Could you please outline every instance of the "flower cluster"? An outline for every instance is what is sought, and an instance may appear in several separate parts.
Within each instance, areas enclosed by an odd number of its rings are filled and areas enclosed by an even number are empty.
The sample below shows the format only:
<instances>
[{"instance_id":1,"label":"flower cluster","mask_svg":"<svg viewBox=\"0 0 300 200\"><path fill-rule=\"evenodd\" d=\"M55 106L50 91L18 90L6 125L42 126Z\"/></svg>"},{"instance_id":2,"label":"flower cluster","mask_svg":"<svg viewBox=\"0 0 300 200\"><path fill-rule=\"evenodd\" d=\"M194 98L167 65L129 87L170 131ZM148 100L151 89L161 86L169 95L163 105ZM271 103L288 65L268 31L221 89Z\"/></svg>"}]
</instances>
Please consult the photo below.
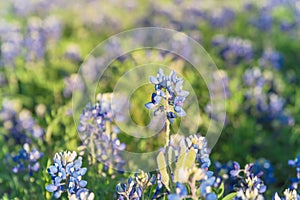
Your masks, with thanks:
<instances>
[{"instance_id":1,"label":"flower cluster","mask_svg":"<svg viewBox=\"0 0 300 200\"><path fill-rule=\"evenodd\" d=\"M275 83L270 72L266 70L262 71L259 67L255 67L246 70L244 76L244 84L248 87L245 96L245 106L248 113L255 116L257 118L257 122L262 123L273 123L272 125L280 124L281 125L290 125L294 124L294 119L290 115L286 113L285 108L285 100L276 92Z\"/></svg>"},{"instance_id":2,"label":"flower cluster","mask_svg":"<svg viewBox=\"0 0 300 200\"><path fill-rule=\"evenodd\" d=\"M265 67L271 66L272 67L277 70L279 70L283 67L284 61L282 54L280 52L270 49L266 49L263 53L262 57L259 60L259 62L260 66Z\"/></svg>"},{"instance_id":3,"label":"flower cluster","mask_svg":"<svg viewBox=\"0 0 300 200\"><path fill-rule=\"evenodd\" d=\"M284 196L283 198L279 197L278 193L275 193L275 195L273 199L276 200L300 200L300 195L296 193L298 192L295 190L286 189L284 192Z\"/></svg>"},{"instance_id":4,"label":"flower cluster","mask_svg":"<svg viewBox=\"0 0 300 200\"><path fill-rule=\"evenodd\" d=\"M39 171L40 167L40 164L38 160L43 156L43 153L40 152L35 148L30 151L30 149L29 144L25 143L23 146L23 148L19 151L17 155L11 156L12 160L15 165L12 169L12 173L28 172L31 177L35 171L36 172Z\"/></svg>"},{"instance_id":5,"label":"flower cluster","mask_svg":"<svg viewBox=\"0 0 300 200\"><path fill-rule=\"evenodd\" d=\"M230 172L232 176L236 176L239 180L239 182L237 194L235 198L233 199L237 200L258 199L262 200L264 199L263 194L266 190L266 186L265 186L263 181L260 179L258 175L254 175L252 172L252 167L253 169L254 164L247 164L244 169L240 169L239 163L235 162L234 163L234 168L235 169Z\"/></svg>"},{"instance_id":6,"label":"flower cluster","mask_svg":"<svg viewBox=\"0 0 300 200\"><path fill-rule=\"evenodd\" d=\"M242 62L248 62L252 60L254 53L254 51L251 42L248 40L236 37L231 37L227 38L223 35L217 35L213 37L212 44L215 49L216 49L219 54L221 58L229 64L234 65L236 65Z\"/></svg>"},{"instance_id":7,"label":"flower cluster","mask_svg":"<svg viewBox=\"0 0 300 200\"><path fill-rule=\"evenodd\" d=\"M120 183L116 186L116 190L118 194L118 200L124 200L129 199L140 200L143 195L143 194L148 187L154 185L156 182L156 176L152 175L152 176L148 173L146 173L142 171L138 172L140 173L135 173L134 178L130 177L127 181L127 183ZM157 187L160 188L162 187Z\"/></svg>"},{"instance_id":8,"label":"flower cluster","mask_svg":"<svg viewBox=\"0 0 300 200\"><path fill-rule=\"evenodd\" d=\"M158 73L156 77L152 76L149 77L150 82L155 85L155 93L152 93L151 102L146 103L145 106L146 108L151 110L154 109L154 116L158 112L162 112L166 113L166 117L170 122L174 122L174 121L177 116L182 117L186 115L185 111L183 109L183 104L185 100L189 93L182 89L183 85L183 78L178 78L175 71L172 71L168 77L164 74L162 69L159 69Z\"/></svg>"},{"instance_id":9,"label":"flower cluster","mask_svg":"<svg viewBox=\"0 0 300 200\"><path fill-rule=\"evenodd\" d=\"M0 36L1 44L0 48L1 52L1 56L0 65L10 67L14 66L15 59L19 56L21 55L22 48L23 42L23 37L21 28L19 24L9 23L1 19L0 24Z\"/></svg>"},{"instance_id":10,"label":"flower cluster","mask_svg":"<svg viewBox=\"0 0 300 200\"><path fill-rule=\"evenodd\" d=\"M98 96L98 102L94 105L88 104L83 112L80 117L80 124L78 128L79 134L83 142L83 145L87 147L91 150L92 156L96 157L98 161L102 162L105 166L105 168L112 167L121 171L122 167L125 163L121 155L122 151L126 148L125 144L120 142L118 138L119 129L112 123L115 118L117 118L118 111L112 107L110 94L104 94Z\"/></svg>"},{"instance_id":11,"label":"flower cluster","mask_svg":"<svg viewBox=\"0 0 300 200\"><path fill-rule=\"evenodd\" d=\"M192 135L186 138L182 137L179 135L172 135L170 141L170 150L174 151L175 159L175 168L171 169L173 172L171 177L173 182L170 185L175 184L176 189L170 192L167 199L172 199L193 198L200 197L203 199L208 199L212 200L217 199L217 195L214 193L213 189L216 178L213 176L213 172L207 170L211 162L209 156L210 151L207 147L207 142L205 138L199 135ZM162 171L161 170L162 176L166 176L166 172ZM164 182L163 183L168 189L168 183ZM164 159L158 159L158 162L162 162ZM187 188L190 188L188 192Z\"/></svg>"},{"instance_id":12,"label":"flower cluster","mask_svg":"<svg viewBox=\"0 0 300 200\"><path fill-rule=\"evenodd\" d=\"M290 160L289 159L288 164L291 166L296 168L296 178L291 178L291 180L290 180L292 184L291 184L290 188L293 189L297 189L298 187L299 182L300 184L300 155L298 155L294 160Z\"/></svg>"},{"instance_id":13,"label":"flower cluster","mask_svg":"<svg viewBox=\"0 0 300 200\"><path fill-rule=\"evenodd\" d=\"M86 173L87 169L82 167L82 158L80 157L76 158L78 153L74 152L65 151L65 152L56 153L54 157L54 164L48 168L48 172L52 179L52 183L46 186L46 190L54 193L54 198L59 198L63 193L67 191L68 195L70 196L74 194L80 198L81 194L83 196L86 192L85 186L86 186L88 181L82 180L82 176Z\"/></svg>"},{"instance_id":14,"label":"flower cluster","mask_svg":"<svg viewBox=\"0 0 300 200\"><path fill-rule=\"evenodd\" d=\"M9 134L4 136L6 140L9 140L11 137L17 145L18 144L31 143L31 138L28 136L32 136L34 138L39 139L43 138L44 134L44 130L39 126L33 118L31 113L29 110L23 109L19 112L18 105L11 101L3 101L3 107L1 111L0 112L0 121L5 129L5 131L6 129L8 133ZM26 134L29 133L30 135Z\"/></svg>"},{"instance_id":15,"label":"flower cluster","mask_svg":"<svg viewBox=\"0 0 300 200\"><path fill-rule=\"evenodd\" d=\"M223 164L215 160L214 165L216 177L215 187L219 187L222 182L225 190L224 193L227 194L236 190L235 186L236 187L239 183L239 179L237 176L237 174L240 168L240 165L236 162L228 161L227 163ZM273 167L270 162L270 161L264 159L260 159L255 162L251 168L248 168L249 171L246 173L252 173L253 175L258 177L264 181L265 183L270 184L274 183L275 180L274 175L274 171Z\"/></svg>"}]
</instances>

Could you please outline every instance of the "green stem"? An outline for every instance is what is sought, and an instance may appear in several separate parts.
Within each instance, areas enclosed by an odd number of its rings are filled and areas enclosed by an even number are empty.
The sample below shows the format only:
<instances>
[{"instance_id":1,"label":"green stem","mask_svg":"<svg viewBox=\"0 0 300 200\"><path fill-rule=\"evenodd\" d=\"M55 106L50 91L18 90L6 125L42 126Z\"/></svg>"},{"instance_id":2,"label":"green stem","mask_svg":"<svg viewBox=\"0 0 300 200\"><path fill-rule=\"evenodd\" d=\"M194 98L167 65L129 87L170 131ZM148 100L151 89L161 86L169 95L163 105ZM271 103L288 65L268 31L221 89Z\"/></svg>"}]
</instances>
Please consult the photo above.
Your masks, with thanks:
<instances>
[{"instance_id":1,"label":"green stem","mask_svg":"<svg viewBox=\"0 0 300 200\"><path fill-rule=\"evenodd\" d=\"M165 104L165 108L166 124L166 145L164 146L169 146L170 136L170 124L171 126L170 122L167 117L167 114L170 110L168 102L169 98L169 94L167 90L166 93L166 97Z\"/></svg>"}]
</instances>

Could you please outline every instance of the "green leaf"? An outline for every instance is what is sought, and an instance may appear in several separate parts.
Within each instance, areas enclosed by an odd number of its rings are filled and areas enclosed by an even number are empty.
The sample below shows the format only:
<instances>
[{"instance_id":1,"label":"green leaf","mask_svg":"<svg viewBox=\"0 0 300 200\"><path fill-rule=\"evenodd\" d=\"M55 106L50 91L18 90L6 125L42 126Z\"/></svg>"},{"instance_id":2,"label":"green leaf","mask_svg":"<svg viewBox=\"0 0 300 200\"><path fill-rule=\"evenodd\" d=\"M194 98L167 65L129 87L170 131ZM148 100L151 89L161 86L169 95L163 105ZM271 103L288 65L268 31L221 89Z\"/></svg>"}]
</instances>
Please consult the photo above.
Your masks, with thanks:
<instances>
[{"instance_id":1,"label":"green leaf","mask_svg":"<svg viewBox=\"0 0 300 200\"><path fill-rule=\"evenodd\" d=\"M223 181L219 189L218 194L218 199L222 198L222 197L224 193L224 183Z\"/></svg>"},{"instance_id":2,"label":"green leaf","mask_svg":"<svg viewBox=\"0 0 300 200\"><path fill-rule=\"evenodd\" d=\"M164 184L166 188L170 191L169 183L170 179L169 181L169 176L167 172L167 167L165 157L163 153L164 152L159 152L158 156L157 157L157 162L159 170L161 174L162 183Z\"/></svg>"},{"instance_id":3,"label":"green leaf","mask_svg":"<svg viewBox=\"0 0 300 200\"><path fill-rule=\"evenodd\" d=\"M231 193L224 197L222 200L231 200L236 196L236 192L232 193Z\"/></svg>"},{"instance_id":4,"label":"green leaf","mask_svg":"<svg viewBox=\"0 0 300 200\"><path fill-rule=\"evenodd\" d=\"M196 154L195 150L192 149L187 153L183 167L186 169L193 167L194 163L195 165Z\"/></svg>"}]
</instances>

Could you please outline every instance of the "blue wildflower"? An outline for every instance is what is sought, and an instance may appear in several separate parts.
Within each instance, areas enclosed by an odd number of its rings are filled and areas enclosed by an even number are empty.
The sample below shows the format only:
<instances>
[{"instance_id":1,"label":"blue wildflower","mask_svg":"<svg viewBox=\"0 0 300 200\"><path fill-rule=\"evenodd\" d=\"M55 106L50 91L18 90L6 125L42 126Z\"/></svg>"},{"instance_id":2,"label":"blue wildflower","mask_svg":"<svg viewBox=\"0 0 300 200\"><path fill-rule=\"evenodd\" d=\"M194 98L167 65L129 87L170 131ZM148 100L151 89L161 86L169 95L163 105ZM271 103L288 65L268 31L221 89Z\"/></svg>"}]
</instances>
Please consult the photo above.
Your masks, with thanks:
<instances>
[{"instance_id":1,"label":"blue wildflower","mask_svg":"<svg viewBox=\"0 0 300 200\"><path fill-rule=\"evenodd\" d=\"M284 192L284 196L283 198L279 197L278 193L275 193L274 198L273 196L273 200L300 200L300 195L296 193L298 192L295 190L286 189Z\"/></svg>"},{"instance_id":2,"label":"blue wildflower","mask_svg":"<svg viewBox=\"0 0 300 200\"><path fill-rule=\"evenodd\" d=\"M154 115L158 112L166 112L166 117L172 124L177 116L182 117L186 115L185 111L183 109L183 104L185 100L189 93L186 91L182 90L183 82L182 78L178 78L175 71L172 71L169 76L164 75L163 70L160 68L156 77L152 76L149 77L150 82L155 85L156 92L152 94L151 101L145 104L145 107L150 110L154 110Z\"/></svg>"},{"instance_id":3,"label":"blue wildflower","mask_svg":"<svg viewBox=\"0 0 300 200\"><path fill-rule=\"evenodd\" d=\"M291 181L291 185L290 188L293 189L297 189L298 187L299 182L300 184L300 155L298 155L294 160L290 160L288 161L288 165L289 165L296 168L296 176L295 178L291 178L290 181Z\"/></svg>"},{"instance_id":4,"label":"blue wildflower","mask_svg":"<svg viewBox=\"0 0 300 200\"><path fill-rule=\"evenodd\" d=\"M154 185L156 182L156 176L152 175L151 177L150 173L146 173L142 171L138 172L140 173L135 173L134 178L130 177L129 178L127 181L127 183L119 183L116 187L116 191L118 195L118 200L122 200L129 199L137 200L141 199L142 195L146 189L150 186Z\"/></svg>"},{"instance_id":5,"label":"blue wildflower","mask_svg":"<svg viewBox=\"0 0 300 200\"><path fill-rule=\"evenodd\" d=\"M38 160L43 156L43 153L40 152L35 148L30 151L30 149L29 144L25 143L23 146L23 148L19 151L17 155L13 156L12 157L12 161L16 164L12 169L12 173L28 172L31 177L35 171L36 172L39 171L40 167L40 164Z\"/></svg>"},{"instance_id":6,"label":"blue wildflower","mask_svg":"<svg viewBox=\"0 0 300 200\"><path fill-rule=\"evenodd\" d=\"M223 60L232 65L236 65L242 62L248 62L252 60L254 53L253 46L252 48L252 43L248 40L243 39L238 37L232 37L226 38L225 36L221 35L217 35L213 37L212 44L213 46L217 51Z\"/></svg>"},{"instance_id":7,"label":"blue wildflower","mask_svg":"<svg viewBox=\"0 0 300 200\"><path fill-rule=\"evenodd\" d=\"M262 56L259 61L259 64L264 67L270 66L274 68L275 69L279 70L283 67L284 61L282 54L280 52L272 50L273 49L268 49L264 51Z\"/></svg>"},{"instance_id":8,"label":"blue wildflower","mask_svg":"<svg viewBox=\"0 0 300 200\"><path fill-rule=\"evenodd\" d=\"M56 153L54 157L54 164L50 166L47 170L52 179L52 183L46 186L46 190L54 193L54 198L59 198L62 193L66 192L70 195L75 194L82 189L87 185L87 181L82 180L82 176L86 174L87 169L82 167L82 158L80 157L76 158L78 153L74 152L65 151L65 152Z\"/></svg>"},{"instance_id":9,"label":"blue wildflower","mask_svg":"<svg viewBox=\"0 0 300 200\"><path fill-rule=\"evenodd\" d=\"M188 195L188 192L186 186L182 183L177 182L176 185L176 193L174 194L169 194L168 196L168 200L180 200L184 198Z\"/></svg>"},{"instance_id":10,"label":"blue wildflower","mask_svg":"<svg viewBox=\"0 0 300 200\"><path fill-rule=\"evenodd\" d=\"M125 162L122 156L122 152L126 147L125 143L121 143L117 136L118 136L119 130L113 123L116 118L120 117L118 115L118 111L112 108L110 97L111 98L110 94L104 94L99 96L99 101L94 105L88 104L83 112L80 117L80 125L78 126L78 130L84 146L90 148L92 154L96 159L104 164L105 168L110 167L116 168L117 170L122 171L122 167L124 166Z\"/></svg>"},{"instance_id":11,"label":"blue wildflower","mask_svg":"<svg viewBox=\"0 0 300 200\"><path fill-rule=\"evenodd\" d=\"M2 124L4 128L8 133L9 134L4 135L5 140L13 139L16 144L20 144L31 143L31 139L32 137L36 139L42 139L44 135L44 131L36 122L33 118L31 113L29 110L23 109L22 110L18 109L19 105L18 105L12 101L3 100L3 107L1 111L0 112L0 121Z\"/></svg>"}]
</instances>

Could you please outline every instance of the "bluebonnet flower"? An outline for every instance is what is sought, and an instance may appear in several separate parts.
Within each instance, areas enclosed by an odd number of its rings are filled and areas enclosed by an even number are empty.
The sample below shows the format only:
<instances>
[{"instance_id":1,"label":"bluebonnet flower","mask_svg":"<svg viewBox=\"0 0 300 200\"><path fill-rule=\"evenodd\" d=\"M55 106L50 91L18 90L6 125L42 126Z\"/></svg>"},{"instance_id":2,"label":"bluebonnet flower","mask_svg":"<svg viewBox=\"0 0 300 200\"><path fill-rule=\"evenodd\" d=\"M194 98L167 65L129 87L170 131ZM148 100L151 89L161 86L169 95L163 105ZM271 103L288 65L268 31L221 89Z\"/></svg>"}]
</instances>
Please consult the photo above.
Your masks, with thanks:
<instances>
[{"instance_id":1,"label":"bluebonnet flower","mask_svg":"<svg viewBox=\"0 0 300 200\"><path fill-rule=\"evenodd\" d=\"M208 171L208 167L210 166L211 162L209 157L210 151L207 146L207 142L205 138L199 135L192 135L186 138L182 137L179 135L172 135L170 141L170 146L173 150L176 157L175 158L176 164L180 157L185 156L190 151L195 151L196 155L193 166L187 168L183 166L176 166L174 178L174 181L178 181L177 186L176 194L172 194L167 197L171 198L175 197L179 199L183 198L185 193L184 187L181 183L186 183L190 186L191 194L194 198L199 192L200 198L212 200L217 199L217 195L213 191L213 189L216 178L211 171Z\"/></svg>"},{"instance_id":2,"label":"bluebonnet flower","mask_svg":"<svg viewBox=\"0 0 300 200\"><path fill-rule=\"evenodd\" d=\"M3 125L4 129L7 130L8 134L4 135L5 140L13 139L16 144L32 143L31 142L31 137L38 139L42 139L44 135L44 131L36 122L32 117L32 115L30 111L25 109L19 110L18 105L11 101L4 100L3 103L3 107L1 111L0 112L0 121ZM27 134L29 133L30 135Z\"/></svg>"},{"instance_id":3,"label":"bluebonnet flower","mask_svg":"<svg viewBox=\"0 0 300 200\"><path fill-rule=\"evenodd\" d=\"M233 21L235 17L235 13L232 9L228 8L222 8L222 9L212 12L212 16L211 14L209 21L212 27L218 28L222 27L226 27L227 26Z\"/></svg>"},{"instance_id":4,"label":"bluebonnet flower","mask_svg":"<svg viewBox=\"0 0 300 200\"><path fill-rule=\"evenodd\" d=\"M169 194L168 196L168 200L180 200L184 198L188 195L188 192L186 186L184 184L177 182L176 185L176 194Z\"/></svg>"},{"instance_id":5,"label":"bluebonnet flower","mask_svg":"<svg viewBox=\"0 0 300 200\"><path fill-rule=\"evenodd\" d=\"M298 187L299 182L300 184L300 155L298 155L294 160L290 160L288 161L288 165L289 165L296 168L296 178L292 178L290 179L291 183L291 184L290 188L293 189L297 189Z\"/></svg>"},{"instance_id":6,"label":"bluebonnet flower","mask_svg":"<svg viewBox=\"0 0 300 200\"><path fill-rule=\"evenodd\" d=\"M85 188L83 188L79 189L76 193L77 194L72 194L69 198L69 200L92 200L96 197L95 196L93 192L89 192L89 190Z\"/></svg>"},{"instance_id":7,"label":"bluebonnet flower","mask_svg":"<svg viewBox=\"0 0 300 200\"><path fill-rule=\"evenodd\" d=\"M263 181L267 184L271 184L275 182L274 172L274 168L270 161L265 159L259 159L255 161L253 168L253 172L256 176L260 176Z\"/></svg>"},{"instance_id":8,"label":"bluebonnet flower","mask_svg":"<svg viewBox=\"0 0 300 200\"><path fill-rule=\"evenodd\" d=\"M239 179L239 183L236 188L238 188L236 197L233 199L238 200L245 200L252 199L263 200L264 198L263 194L266 190L266 186L265 186L263 181L259 178L259 175L254 175L252 172L254 164L252 163L246 165L244 169L240 169L240 166L235 161L234 165L235 165L234 169L230 172L231 175L236 177Z\"/></svg>"},{"instance_id":9,"label":"bluebonnet flower","mask_svg":"<svg viewBox=\"0 0 300 200\"><path fill-rule=\"evenodd\" d=\"M13 67L15 62L16 58L21 55L22 51L23 41L23 36L21 30L21 28L19 24L9 23L1 19L0 24L0 28L1 52L1 56L0 65L2 66Z\"/></svg>"},{"instance_id":10,"label":"bluebonnet flower","mask_svg":"<svg viewBox=\"0 0 300 200\"><path fill-rule=\"evenodd\" d=\"M218 180L215 183L215 187L219 187L222 182L224 183L224 189L225 189L224 193L227 194L234 191L235 187L238 183L238 179L234 176L238 171L240 168L240 167L239 163L230 161L226 162L228 163L223 164L217 161L214 162L216 180Z\"/></svg>"},{"instance_id":11,"label":"bluebonnet flower","mask_svg":"<svg viewBox=\"0 0 300 200\"><path fill-rule=\"evenodd\" d=\"M185 111L183 109L183 104L185 100L189 93L182 89L183 86L183 82L182 78L178 78L175 71L172 71L169 76L165 76L162 69L159 69L158 73L156 77L152 76L149 77L150 82L155 85L156 92L152 94L151 101L145 104L145 107L150 110L154 109L154 115L157 112L166 112L166 117L170 122L174 122L174 120L177 116L182 117L186 115Z\"/></svg>"},{"instance_id":12,"label":"bluebonnet flower","mask_svg":"<svg viewBox=\"0 0 300 200\"><path fill-rule=\"evenodd\" d=\"M236 65L240 63L241 62L248 62L252 60L254 54L251 42L248 40L242 39L238 37L232 37L226 38L225 36L221 35L217 35L213 37L212 44L213 46L217 51L223 60L227 62L229 64Z\"/></svg>"},{"instance_id":13,"label":"bluebonnet flower","mask_svg":"<svg viewBox=\"0 0 300 200\"><path fill-rule=\"evenodd\" d=\"M79 74L71 74L70 76L65 78L64 80L65 84L65 87L63 93L64 97L68 98L71 97L73 90L80 91L82 91L82 93L85 89L85 85L82 80L80 76L77 75Z\"/></svg>"},{"instance_id":14,"label":"bluebonnet flower","mask_svg":"<svg viewBox=\"0 0 300 200\"><path fill-rule=\"evenodd\" d=\"M40 164L38 160L43 156L43 153L40 152L35 148L30 151L30 149L29 144L25 143L23 146L23 148L19 151L17 155L11 156L13 162L15 166L12 169L12 173L28 172L31 177L35 171L36 172L39 171L40 167Z\"/></svg>"},{"instance_id":15,"label":"bluebonnet flower","mask_svg":"<svg viewBox=\"0 0 300 200\"><path fill-rule=\"evenodd\" d=\"M226 98L228 98L232 95L231 94L229 87L229 79L227 73L223 70L218 70L218 71L213 73L213 79L212 83L210 83L208 87L211 92L215 94L220 96L224 96L224 94ZM212 109L219 109L217 108L213 108L210 102L205 106L204 110L209 117L210 118L218 122L224 123L223 122L223 116L219 113L223 113ZM229 120L227 116L226 115L224 124L227 125L229 122Z\"/></svg>"},{"instance_id":16,"label":"bluebonnet flower","mask_svg":"<svg viewBox=\"0 0 300 200\"><path fill-rule=\"evenodd\" d=\"M272 29L273 20L271 14L268 9L264 8L260 10L257 17L251 20L250 19L250 24L259 29L259 30L266 31L270 31L271 27Z\"/></svg>"},{"instance_id":17,"label":"bluebonnet flower","mask_svg":"<svg viewBox=\"0 0 300 200\"><path fill-rule=\"evenodd\" d=\"M280 52L272 50L273 49L268 49L264 51L262 56L259 61L260 66L265 67L270 66L274 68L275 69L279 70L283 67L284 61L282 54Z\"/></svg>"},{"instance_id":18,"label":"bluebonnet flower","mask_svg":"<svg viewBox=\"0 0 300 200\"><path fill-rule=\"evenodd\" d=\"M24 40L24 44L26 48L26 60L29 61L41 60L44 57L46 49L46 39L43 28L43 22L40 18L34 17L29 19L27 27L27 32Z\"/></svg>"},{"instance_id":19,"label":"bluebonnet flower","mask_svg":"<svg viewBox=\"0 0 300 200\"><path fill-rule=\"evenodd\" d=\"M200 167L207 170L211 163L209 156L210 154L210 150L207 145L207 141L205 137L204 137L199 134L195 135L191 135L185 139L186 141L187 146L189 149L193 148L196 152L196 161L199 163Z\"/></svg>"},{"instance_id":20,"label":"bluebonnet flower","mask_svg":"<svg viewBox=\"0 0 300 200\"><path fill-rule=\"evenodd\" d=\"M296 193L298 192L295 190L286 189L284 192L284 196L283 198L279 197L278 193L275 193L275 197L274 195L273 200L300 200L300 195Z\"/></svg>"},{"instance_id":21,"label":"bluebonnet flower","mask_svg":"<svg viewBox=\"0 0 300 200\"><path fill-rule=\"evenodd\" d=\"M274 88L275 83L273 78L271 72L266 70L262 71L260 68L254 67L256 68L246 69L244 76L244 82L247 87L247 90L245 96L245 106L248 113L256 117L258 123L265 124L269 124L274 127L274 126L285 125L290 125L294 124L294 118L288 114L285 110L285 99L280 96L277 92L275 86Z\"/></svg>"},{"instance_id":22,"label":"bluebonnet flower","mask_svg":"<svg viewBox=\"0 0 300 200\"><path fill-rule=\"evenodd\" d=\"M62 30L62 26L60 21L56 16L50 15L43 21L43 33L45 36L46 40L50 41L58 41L60 39Z\"/></svg>"},{"instance_id":23,"label":"bluebonnet flower","mask_svg":"<svg viewBox=\"0 0 300 200\"><path fill-rule=\"evenodd\" d=\"M80 117L80 124L78 127L79 134L83 142L83 145L87 147L91 150L92 155L94 156L107 167L112 167L121 170L125 162L121 154L124 149L125 149L126 145L120 142L118 138L119 129L113 125L114 120L121 118L117 109L112 106L111 101L111 94L105 94L101 95L98 95L98 102L94 105L88 104L83 112Z\"/></svg>"},{"instance_id":24,"label":"bluebonnet flower","mask_svg":"<svg viewBox=\"0 0 300 200\"><path fill-rule=\"evenodd\" d=\"M142 195L146 189L150 186L154 185L156 182L156 176L152 175L151 177L150 173L146 173L142 171L138 172L140 173L135 173L134 178L130 177L127 181L127 183L119 183L116 187L116 191L118 195L118 200L126 200L128 199L137 200L141 199Z\"/></svg>"},{"instance_id":25,"label":"bluebonnet flower","mask_svg":"<svg viewBox=\"0 0 300 200\"><path fill-rule=\"evenodd\" d=\"M66 50L64 54L65 57L70 60L75 62L79 62L82 58L79 46L75 44L69 44L66 49Z\"/></svg>"},{"instance_id":26,"label":"bluebonnet flower","mask_svg":"<svg viewBox=\"0 0 300 200\"><path fill-rule=\"evenodd\" d=\"M82 167L82 158L80 157L76 158L78 153L74 152L65 151L65 152L56 153L54 157L54 164L50 166L47 170L52 179L52 183L46 186L46 190L54 193L54 198L59 198L63 192L67 192L70 197L73 194L80 194L81 192L77 193L87 185L87 181L82 180L82 176L86 174L87 169Z\"/></svg>"}]
</instances>

